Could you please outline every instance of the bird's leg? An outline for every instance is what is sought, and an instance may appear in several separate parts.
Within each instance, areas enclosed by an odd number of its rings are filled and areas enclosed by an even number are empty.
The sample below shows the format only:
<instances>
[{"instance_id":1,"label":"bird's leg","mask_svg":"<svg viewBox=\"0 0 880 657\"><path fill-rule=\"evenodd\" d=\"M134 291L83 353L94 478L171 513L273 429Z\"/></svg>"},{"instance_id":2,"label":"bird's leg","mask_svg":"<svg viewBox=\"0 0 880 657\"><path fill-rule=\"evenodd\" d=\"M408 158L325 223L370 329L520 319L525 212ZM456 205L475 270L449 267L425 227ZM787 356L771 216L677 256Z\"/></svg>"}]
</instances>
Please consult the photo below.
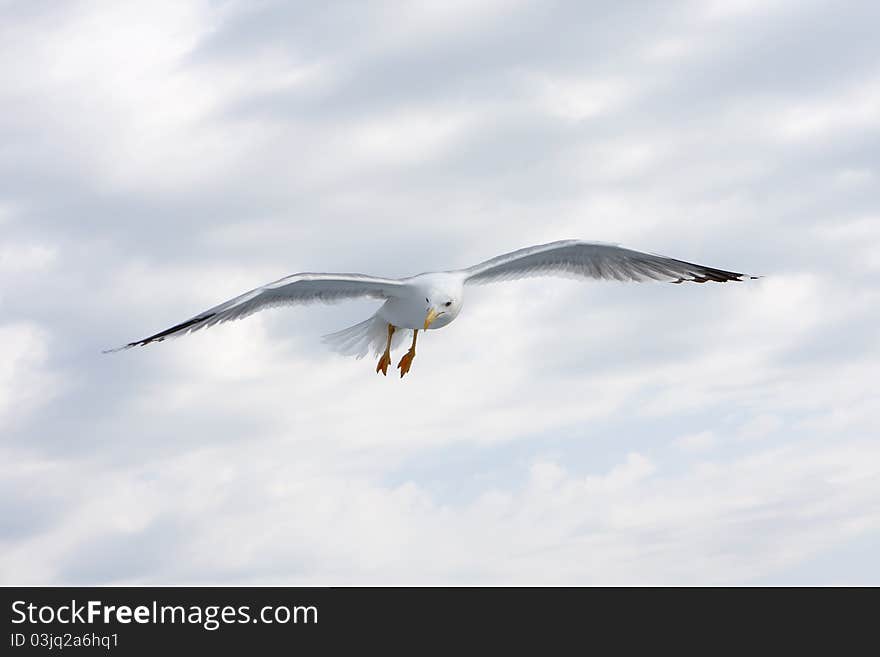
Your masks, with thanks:
<instances>
[{"instance_id":1,"label":"bird's leg","mask_svg":"<svg viewBox=\"0 0 880 657\"><path fill-rule=\"evenodd\" d=\"M409 372L411 365L416 353L416 343L419 330L415 329L414 331L412 344L409 350L402 358L397 366L400 370L400 374L401 378L407 373Z\"/></svg>"},{"instance_id":2,"label":"bird's leg","mask_svg":"<svg viewBox=\"0 0 880 657\"><path fill-rule=\"evenodd\" d=\"M395 327L388 323L388 329L386 349L380 358L377 365L376 370L377 373L381 372L383 375L387 375L387 368L391 361L391 355L390 353L391 349L392 337L395 331Z\"/></svg>"}]
</instances>

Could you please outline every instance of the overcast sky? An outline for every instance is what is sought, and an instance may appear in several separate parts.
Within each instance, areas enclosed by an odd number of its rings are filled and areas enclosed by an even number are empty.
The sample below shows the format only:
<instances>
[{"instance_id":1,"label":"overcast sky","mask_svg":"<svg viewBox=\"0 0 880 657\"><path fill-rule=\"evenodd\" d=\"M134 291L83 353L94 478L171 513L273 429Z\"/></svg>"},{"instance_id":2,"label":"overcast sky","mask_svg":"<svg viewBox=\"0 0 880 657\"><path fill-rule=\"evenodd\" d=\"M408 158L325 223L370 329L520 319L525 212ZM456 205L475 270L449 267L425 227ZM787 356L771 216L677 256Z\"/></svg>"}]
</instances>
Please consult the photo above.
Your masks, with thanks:
<instances>
[{"instance_id":1,"label":"overcast sky","mask_svg":"<svg viewBox=\"0 0 880 657\"><path fill-rule=\"evenodd\" d=\"M0 584L880 584L880 333L880 3L869 1L511 2L70 2L0 1ZM409 377L376 376L374 361L348 359L329 352L319 337L370 316L375 303L275 310L148 348L103 356L100 350L149 335L252 287L297 271L353 271L394 276L469 265L507 250L564 237L611 241L708 265L766 275L758 282L718 285L622 284L543 279L479 288L453 326L425 335Z\"/></svg>"}]
</instances>

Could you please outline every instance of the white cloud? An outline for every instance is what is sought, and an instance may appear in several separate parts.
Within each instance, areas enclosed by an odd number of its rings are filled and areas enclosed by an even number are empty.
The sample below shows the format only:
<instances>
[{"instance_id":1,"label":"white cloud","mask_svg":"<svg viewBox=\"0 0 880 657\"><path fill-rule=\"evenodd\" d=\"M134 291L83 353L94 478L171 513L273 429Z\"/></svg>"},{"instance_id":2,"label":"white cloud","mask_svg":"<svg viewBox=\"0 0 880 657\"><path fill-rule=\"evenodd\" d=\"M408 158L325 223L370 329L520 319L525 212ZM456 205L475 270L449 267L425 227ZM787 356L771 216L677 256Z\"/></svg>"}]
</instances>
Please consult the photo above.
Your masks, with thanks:
<instances>
[{"instance_id":1,"label":"white cloud","mask_svg":"<svg viewBox=\"0 0 880 657\"><path fill-rule=\"evenodd\" d=\"M680 449L684 451L702 451L709 450L717 444L717 439L712 431L705 431L697 433L684 435L679 437L674 440L674 444Z\"/></svg>"},{"instance_id":2,"label":"white cloud","mask_svg":"<svg viewBox=\"0 0 880 657\"><path fill-rule=\"evenodd\" d=\"M269 46L249 58L220 62L197 69L188 60L199 43L222 23L223 9L214 11L206 2L158 2L148 4L86 2L69 8L64 21L40 17L11 34L10 57L15 61L30 61L39 74L30 76L25 68L8 66L0 70L4 88L0 97L19 111L6 119L21 132L43 132L52 145L39 144L88 170L89 182L137 192L147 186L160 191L185 189L193 185L214 183L235 171L239 160L273 136L272 127L243 122L221 121L219 117L228 103L256 94L316 83L329 74L322 62L294 62L283 50Z\"/></svg>"},{"instance_id":3,"label":"white cloud","mask_svg":"<svg viewBox=\"0 0 880 657\"><path fill-rule=\"evenodd\" d=\"M747 440L763 438L768 434L778 430L785 424L779 416L769 413L765 413L750 418L739 430L739 437Z\"/></svg>"},{"instance_id":4,"label":"white cloud","mask_svg":"<svg viewBox=\"0 0 880 657\"><path fill-rule=\"evenodd\" d=\"M48 334L38 326L28 323L18 322L0 325L0 428L6 427L7 431L12 423L24 421L30 413L53 400L58 393L61 381L59 375L53 372L47 367L49 344Z\"/></svg>"},{"instance_id":5,"label":"white cloud","mask_svg":"<svg viewBox=\"0 0 880 657\"><path fill-rule=\"evenodd\" d=\"M355 125L351 134L345 140L345 147L353 152L353 156L365 158L368 164L384 163L407 164L416 164L441 152L467 126L467 115L451 110L426 112L409 110L392 116L383 116L361 122Z\"/></svg>"},{"instance_id":6,"label":"white cloud","mask_svg":"<svg viewBox=\"0 0 880 657\"><path fill-rule=\"evenodd\" d=\"M7 566L41 577L37 564L57 564L64 582L91 577L103 582L246 581L306 584L330 581L448 583L736 583L762 577L831 546L880 528L880 519L875 506L880 457L869 441L844 450L821 445L807 453L796 445L674 475L662 475L645 456L633 453L609 470L580 477L554 462L534 461L524 481L485 493L462 504L444 503L412 481L386 487L322 461L295 461L297 450L278 443L271 452L253 448L247 457L230 460L227 451L214 448L184 455L171 467L136 466L120 473L97 470L80 496L84 504L53 530L31 541L31 554L15 553ZM177 560L164 560L157 572L127 574L116 566L151 549L155 527L191 527L174 547ZM89 556L103 536L109 564L104 571ZM792 509L781 521L778 509Z\"/></svg>"},{"instance_id":7,"label":"white cloud","mask_svg":"<svg viewBox=\"0 0 880 657\"><path fill-rule=\"evenodd\" d=\"M9 244L0 246L0 273L7 274L41 270L52 265L57 255L57 248L40 244Z\"/></svg>"},{"instance_id":8,"label":"white cloud","mask_svg":"<svg viewBox=\"0 0 880 657\"><path fill-rule=\"evenodd\" d=\"M554 77L528 72L523 75L523 79L537 107L543 112L551 116L567 120L578 121L590 119L614 110L631 98L633 94L632 84L625 80L612 78Z\"/></svg>"},{"instance_id":9,"label":"white cloud","mask_svg":"<svg viewBox=\"0 0 880 657\"><path fill-rule=\"evenodd\" d=\"M789 4L783 0L774 0L763 2L759 0L713 0L709 2L697 2L695 8L700 10L705 21L721 21L751 16L758 16L774 12Z\"/></svg>"},{"instance_id":10,"label":"white cloud","mask_svg":"<svg viewBox=\"0 0 880 657\"><path fill-rule=\"evenodd\" d=\"M822 97L799 103L793 107L786 108L778 118L778 131L783 139L804 141L821 139L838 134L855 130L877 130L880 126L880 83L873 79L869 81L862 80L853 88L845 91L837 97L830 99Z\"/></svg>"}]
</instances>

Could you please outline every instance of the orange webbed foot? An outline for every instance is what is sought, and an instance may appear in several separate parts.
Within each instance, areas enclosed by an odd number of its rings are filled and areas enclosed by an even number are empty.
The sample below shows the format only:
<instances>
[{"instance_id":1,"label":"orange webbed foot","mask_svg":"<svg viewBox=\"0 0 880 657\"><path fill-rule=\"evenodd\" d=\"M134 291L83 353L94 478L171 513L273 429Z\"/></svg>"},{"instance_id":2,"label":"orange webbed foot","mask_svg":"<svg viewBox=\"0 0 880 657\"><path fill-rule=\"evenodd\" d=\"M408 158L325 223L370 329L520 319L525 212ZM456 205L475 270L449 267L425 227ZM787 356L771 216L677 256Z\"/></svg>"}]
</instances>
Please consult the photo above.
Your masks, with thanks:
<instances>
[{"instance_id":1,"label":"orange webbed foot","mask_svg":"<svg viewBox=\"0 0 880 657\"><path fill-rule=\"evenodd\" d=\"M386 350L380 358L377 365L376 370L377 373L381 372L382 374L387 376L387 369L391 361L390 351Z\"/></svg>"},{"instance_id":2,"label":"orange webbed foot","mask_svg":"<svg viewBox=\"0 0 880 657\"><path fill-rule=\"evenodd\" d=\"M400 369L400 377L402 378L405 374L409 372L413 361L415 356L415 349L410 349L401 359L397 367Z\"/></svg>"}]
</instances>

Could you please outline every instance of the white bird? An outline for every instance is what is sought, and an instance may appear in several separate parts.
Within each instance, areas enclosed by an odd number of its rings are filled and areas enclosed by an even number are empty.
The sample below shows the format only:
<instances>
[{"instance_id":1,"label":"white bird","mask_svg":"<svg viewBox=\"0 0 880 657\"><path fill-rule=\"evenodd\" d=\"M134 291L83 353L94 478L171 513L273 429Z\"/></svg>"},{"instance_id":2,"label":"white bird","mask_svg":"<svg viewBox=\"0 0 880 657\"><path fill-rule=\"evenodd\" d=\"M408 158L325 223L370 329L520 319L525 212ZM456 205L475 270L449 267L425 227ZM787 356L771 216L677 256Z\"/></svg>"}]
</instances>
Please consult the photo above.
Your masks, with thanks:
<instances>
[{"instance_id":1,"label":"white bird","mask_svg":"<svg viewBox=\"0 0 880 657\"><path fill-rule=\"evenodd\" d=\"M439 329L451 323L462 310L466 286L536 276L548 275L625 281L710 282L740 281L759 277L709 267L605 243L566 240L525 248L499 256L465 269L425 273L401 279L383 278L359 274L303 273L291 275L247 292L154 335L108 351L115 351L162 341L223 322L242 318L269 307L323 302L328 303L355 298L371 298L385 301L375 314L363 322L323 338L337 352L362 358L372 349L379 358L376 370L386 376L392 350L412 331L412 341L409 349L397 365L401 378L409 371L416 353L416 343L419 331Z\"/></svg>"}]
</instances>

